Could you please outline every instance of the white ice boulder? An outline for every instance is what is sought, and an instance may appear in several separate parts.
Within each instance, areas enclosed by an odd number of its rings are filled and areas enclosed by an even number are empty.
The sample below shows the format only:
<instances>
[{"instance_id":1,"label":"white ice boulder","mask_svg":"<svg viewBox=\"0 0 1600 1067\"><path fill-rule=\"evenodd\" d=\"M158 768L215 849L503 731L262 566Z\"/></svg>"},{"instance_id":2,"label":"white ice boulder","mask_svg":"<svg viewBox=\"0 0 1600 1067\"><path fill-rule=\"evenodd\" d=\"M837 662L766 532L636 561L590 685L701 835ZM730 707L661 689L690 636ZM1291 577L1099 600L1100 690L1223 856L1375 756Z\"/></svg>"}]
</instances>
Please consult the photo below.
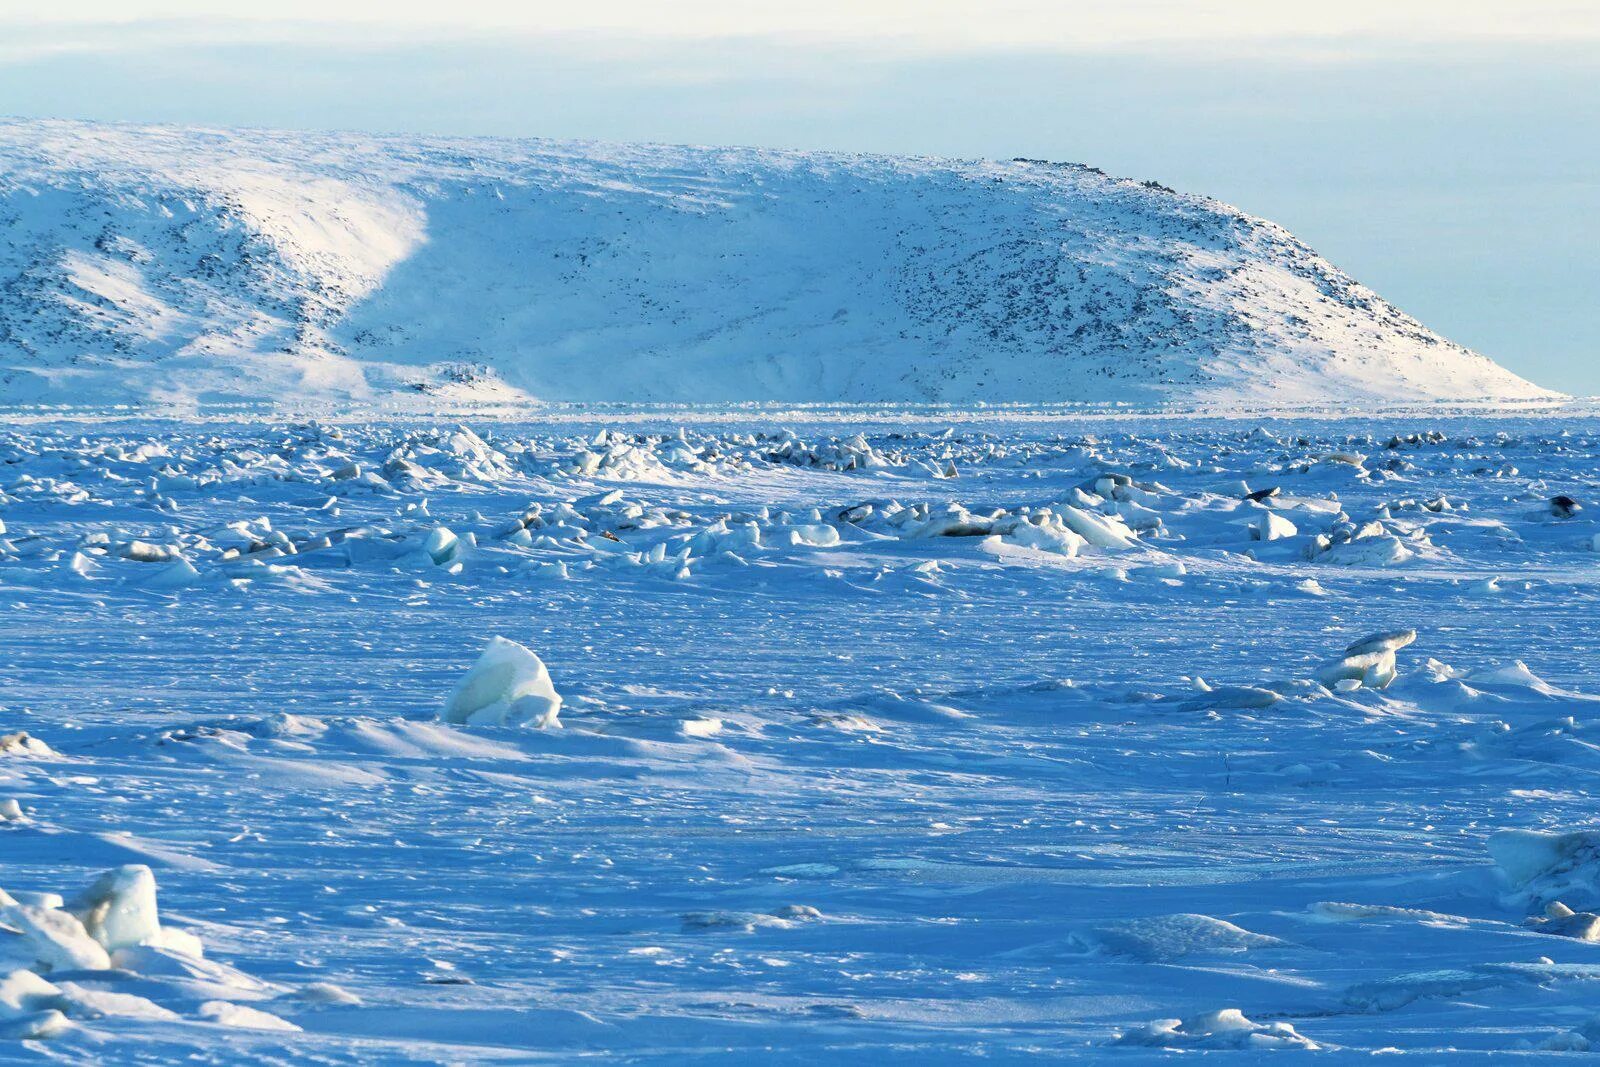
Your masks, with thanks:
<instances>
[{"instance_id":1,"label":"white ice boulder","mask_svg":"<svg viewBox=\"0 0 1600 1067\"><path fill-rule=\"evenodd\" d=\"M1416 633L1413 629L1375 634L1351 644L1340 658L1325 664L1317 670L1317 680L1330 689L1336 689L1342 681L1356 681L1368 688L1385 688L1397 678L1395 652L1415 641Z\"/></svg>"},{"instance_id":2,"label":"white ice boulder","mask_svg":"<svg viewBox=\"0 0 1600 1067\"><path fill-rule=\"evenodd\" d=\"M758 523L751 521L731 523L725 518L721 518L690 539L693 554L699 556L710 555L718 551L746 551L760 548L762 544L761 528ZM835 543L838 538L835 531Z\"/></svg>"},{"instance_id":3,"label":"white ice boulder","mask_svg":"<svg viewBox=\"0 0 1600 1067\"><path fill-rule=\"evenodd\" d=\"M435 566L445 566L457 560L461 548L460 539L448 528L441 526L430 531L421 543L421 550L426 553Z\"/></svg>"},{"instance_id":4,"label":"white ice boulder","mask_svg":"<svg viewBox=\"0 0 1600 1067\"><path fill-rule=\"evenodd\" d=\"M450 695L441 716L444 722L475 725L508 725L531 724L541 729L560 728L558 716L563 700L555 689L545 665L536 654L515 642L496 635L471 670Z\"/></svg>"},{"instance_id":5,"label":"white ice boulder","mask_svg":"<svg viewBox=\"0 0 1600 1067\"><path fill-rule=\"evenodd\" d=\"M1298 533L1297 527L1288 519L1273 511L1264 511L1251 526L1251 535L1253 540L1268 542L1295 537Z\"/></svg>"},{"instance_id":6,"label":"white ice boulder","mask_svg":"<svg viewBox=\"0 0 1600 1067\"><path fill-rule=\"evenodd\" d=\"M1074 558L1088 544L1087 540L1065 525L1057 515L1047 510L1028 517L1014 516L1005 522L996 524L995 531L1007 543Z\"/></svg>"},{"instance_id":7,"label":"white ice boulder","mask_svg":"<svg viewBox=\"0 0 1600 1067\"><path fill-rule=\"evenodd\" d=\"M1133 547L1137 542L1132 530L1118 517L1092 513L1066 504L1056 504L1056 511L1063 525L1095 547L1110 549L1121 549Z\"/></svg>"},{"instance_id":8,"label":"white ice boulder","mask_svg":"<svg viewBox=\"0 0 1600 1067\"><path fill-rule=\"evenodd\" d=\"M180 557L161 569L142 578L138 583L142 588L158 591L167 591L191 587L200 581L201 575L193 565Z\"/></svg>"},{"instance_id":9,"label":"white ice boulder","mask_svg":"<svg viewBox=\"0 0 1600 1067\"><path fill-rule=\"evenodd\" d=\"M788 527L789 542L791 546L830 547L837 546L841 540L838 531L832 526L825 524L811 524L809 525L796 525Z\"/></svg>"},{"instance_id":10,"label":"white ice boulder","mask_svg":"<svg viewBox=\"0 0 1600 1067\"><path fill-rule=\"evenodd\" d=\"M90 936L107 950L112 951L157 941L161 934L157 908L156 882L149 866L130 864L106 871L69 905L69 910L80 920Z\"/></svg>"}]
</instances>

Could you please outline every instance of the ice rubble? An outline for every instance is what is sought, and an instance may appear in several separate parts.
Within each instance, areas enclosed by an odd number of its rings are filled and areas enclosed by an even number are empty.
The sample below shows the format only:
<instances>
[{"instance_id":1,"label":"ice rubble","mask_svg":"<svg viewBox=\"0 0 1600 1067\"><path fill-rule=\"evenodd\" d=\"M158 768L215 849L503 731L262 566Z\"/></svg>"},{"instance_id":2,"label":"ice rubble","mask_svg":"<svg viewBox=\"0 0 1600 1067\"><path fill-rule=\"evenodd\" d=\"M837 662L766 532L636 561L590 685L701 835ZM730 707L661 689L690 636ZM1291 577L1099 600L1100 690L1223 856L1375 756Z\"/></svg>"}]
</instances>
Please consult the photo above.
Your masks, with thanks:
<instances>
[{"instance_id":1,"label":"ice rubble","mask_svg":"<svg viewBox=\"0 0 1600 1067\"><path fill-rule=\"evenodd\" d=\"M205 960L201 940L189 932L162 925L158 915L155 877L146 865L127 865L106 871L71 902L48 893L10 894L0 888L0 1036L28 1040L57 1036L78 1021L114 1018L177 1020L180 1014L143 996L98 988L99 975L147 975L158 988L164 975L190 973L204 976L208 990L236 987L243 996L258 996L266 987L224 965ZM297 1031L292 1023L256 1009L242 1009L258 1025ZM220 1000L201 1006L199 1016L224 1022L235 1006Z\"/></svg>"},{"instance_id":2,"label":"ice rubble","mask_svg":"<svg viewBox=\"0 0 1600 1067\"><path fill-rule=\"evenodd\" d=\"M904 504L893 500L871 500L839 510L838 520L857 528L910 540L946 537L998 537L1004 542L1074 557L1087 547L1115 550L1135 547L1138 537L1119 514L1096 513L1064 502L1035 506L1023 505L1012 511L1001 507L976 512L957 502Z\"/></svg>"},{"instance_id":3,"label":"ice rubble","mask_svg":"<svg viewBox=\"0 0 1600 1067\"><path fill-rule=\"evenodd\" d=\"M1300 1034L1287 1022L1259 1024L1247 1018L1237 1009L1222 1009L1184 1019L1163 1019L1123 1033L1117 1040L1117 1044L1183 1049L1224 1049L1245 1050L1268 1049L1294 1049L1315 1050L1321 1046Z\"/></svg>"},{"instance_id":4,"label":"ice rubble","mask_svg":"<svg viewBox=\"0 0 1600 1067\"><path fill-rule=\"evenodd\" d=\"M0 501L80 507L116 503L147 510L149 523L124 519L64 537L53 531L0 535L0 566L60 574L79 584L121 583L166 596L198 589L323 588L313 572L398 567L486 577L513 572L548 580L570 580L601 567L684 581L710 568L743 568L753 557L788 559L888 536L940 553L934 537L995 537L989 548L1008 546L1062 556L1141 549L1179 562L1191 554L1248 537L1247 557L1271 565L1307 560L1322 565L1390 567L1443 555L1432 535L1450 531L1467 508L1443 498L1387 497L1360 508L1341 499L1334 486L1365 492L1403 476L1407 459L1374 464L1375 440L1354 436L1331 449L1288 438L1283 453L1247 467L1231 454L1240 441L1222 434L1184 458L1171 443L1128 441L1119 458L1098 438L1001 441L981 434L891 432L803 440L790 432L630 433L604 429L591 437L529 436L454 428L336 427L311 423L272 428L256 438L38 439L17 433L0 439ZM882 484L945 485L952 468L968 473L975 493L1000 471L1022 479L1073 470L1077 483L1029 499L914 501L880 498L834 509L729 508L656 504L595 485L596 480L691 484L691 480L742 477L778 466L802 467ZM266 514L195 523L186 509L235 491L257 500L265 491L293 509L281 526ZM429 510L430 496L462 499L515 488L531 497L508 521L486 520L476 507L441 522ZM1229 469L1274 483L1252 491L1244 478L1194 481ZM1192 479L1176 489L1155 479L1157 471ZM1420 437L1407 453L1444 444ZM1485 519L1475 529L1512 531ZM1565 520L1576 534L1588 518Z\"/></svg>"},{"instance_id":5,"label":"ice rubble","mask_svg":"<svg viewBox=\"0 0 1600 1067\"><path fill-rule=\"evenodd\" d=\"M978 435L891 433L803 441L791 433L624 433L609 429L584 439L480 433L464 426L425 430L304 424L272 430L272 442L204 440L34 442L15 434L0 449L18 469L0 492L18 500L94 501L130 495L170 520L163 525L121 524L65 542L49 534L0 537L0 563L53 564L80 583L120 581L162 594L200 586L318 588L308 571L381 566L436 568L450 575L519 572L545 579L568 580L600 567L684 580L709 567L744 567L752 554L792 557L883 534L912 541L942 536L998 537L998 543L1063 556L1141 548L1176 557L1226 540L1224 516L1243 517L1253 541L1248 557L1270 563L1304 558L1323 565L1392 566L1439 556L1430 525L1464 512L1465 505L1399 496L1362 509L1344 503L1331 485L1369 488L1403 474L1411 460L1373 461L1380 442L1353 434L1341 447L1317 447L1306 438L1283 438L1284 453L1242 472L1277 483L1253 491L1243 478L1175 490L1149 476L1155 471L1222 471L1228 448L1185 459L1169 444L1138 442L1154 460L1114 460L1096 438L1001 442ZM762 508L743 512L669 507L622 499L617 491L529 501L519 517L498 526L475 511L444 524L431 516L424 493L472 493L524 483L541 490L596 478L674 480L745 473L780 464L805 466L860 478L904 471L940 481L951 467L1042 475L1061 463L1087 476L1071 488L1032 501L909 503L880 499L841 509L829 521ZM278 528L265 516L196 528L171 509L224 491L273 486L324 493L306 528ZM1434 435L1399 438L1406 454L1457 444ZM372 504L408 500L388 518L371 515ZM337 522L346 507L367 510L363 523ZM573 465L571 456L600 457Z\"/></svg>"},{"instance_id":6,"label":"ice rubble","mask_svg":"<svg viewBox=\"0 0 1600 1067\"><path fill-rule=\"evenodd\" d=\"M555 689L545 665L539 657L519 643L496 635L490 642L475 664L450 695L441 714L442 721L458 724L500 726L529 724L541 729L560 728L559 715L562 699Z\"/></svg>"},{"instance_id":7,"label":"ice rubble","mask_svg":"<svg viewBox=\"0 0 1600 1067\"><path fill-rule=\"evenodd\" d=\"M472 565L489 572L518 564L532 573L560 578L590 567L623 567L687 578L692 561L712 558L737 564L739 551L826 549L840 544L839 532L814 509L798 515L761 507L749 513L696 514L624 498L620 490L572 495L555 503L533 500L512 521L491 526L475 509L465 521L476 529L441 523L431 516L428 498L411 499L387 518L335 525L344 508L534 480L622 476L620 469L568 470L551 444L498 439L492 444L464 427L450 432L410 432L365 468L372 455L345 451L355 436L323 431L290 433L275 456L258 456L244 449L221 460L228 477L203 471L163 485L182 496L224 490L242 470L255 469L251 484L308 485L327 495L311 512L321 527L278 529L266 515L196 528L123 526L94 531L66 544L39 537L0 546L0 556L54 563L81 582L122 581L161 593L201 584L242 588L253 583L307 586L306 570L385 566L435 567L456 576ZM642 476L664 478L821 456L833 445L802 446L791 439L778 457L758 434L692 441L684 432L670 438L602 432L604 457L651 456ZM163 462L201 468L215 457L166 451ZM838 464L840 470L865 470L905 460ZM476 559L480 537L497 541L483 559ZM165 571L124 568L123 563L161 564ZM36 487L31 475L24 474L18 485ZM106 449L121 462L129 451ZM860 452L860 442L847 442L846 451Z\"/></svg>"}]
</instances>

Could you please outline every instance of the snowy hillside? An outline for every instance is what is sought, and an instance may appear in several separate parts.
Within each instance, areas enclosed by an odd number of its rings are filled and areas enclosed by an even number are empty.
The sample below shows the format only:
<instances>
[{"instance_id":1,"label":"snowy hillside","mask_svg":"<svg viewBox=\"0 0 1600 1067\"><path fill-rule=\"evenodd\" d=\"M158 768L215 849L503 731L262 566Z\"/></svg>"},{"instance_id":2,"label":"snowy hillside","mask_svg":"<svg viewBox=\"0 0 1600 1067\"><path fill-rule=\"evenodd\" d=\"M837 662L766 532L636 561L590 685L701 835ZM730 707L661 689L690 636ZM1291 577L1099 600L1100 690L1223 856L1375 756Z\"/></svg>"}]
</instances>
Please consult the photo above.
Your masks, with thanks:
<instances>
[{"instance_id":1,"label":"snowy hillside","mask_svg":"<svg viewBox=\"0 0 1600 1067\"><path fill-rule=\"evenodd\" d=\"M378 400L398 395L640 401L1062 401L1342 403L1540 397L1550 394L1433 333L1336 269L1281 228L1216 202L1070 164L933 160L749 150L158 128L15 120L0 126L0 404L233 401Z\"/></svg>"}]
</instances>

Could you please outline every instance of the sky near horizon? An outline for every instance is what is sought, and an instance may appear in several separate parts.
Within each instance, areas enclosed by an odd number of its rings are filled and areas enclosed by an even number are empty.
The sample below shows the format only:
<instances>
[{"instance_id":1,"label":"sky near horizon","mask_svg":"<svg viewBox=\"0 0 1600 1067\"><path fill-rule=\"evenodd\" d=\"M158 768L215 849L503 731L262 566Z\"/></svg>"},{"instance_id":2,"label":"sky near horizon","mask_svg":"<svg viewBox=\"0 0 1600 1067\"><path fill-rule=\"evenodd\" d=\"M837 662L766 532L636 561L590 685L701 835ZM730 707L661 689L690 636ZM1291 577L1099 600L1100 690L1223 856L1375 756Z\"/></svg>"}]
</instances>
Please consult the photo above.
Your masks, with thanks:
<instances>
[{"instance_id":1,"label":"sky near horizon","mask_svg":"<svg viewBox=\"0 0 1600 1067\"><path fill-rule=\"evenodd\" d=\"M282 0L250 9L186 0L7 0L0 4L0 113L16 116L734 144L965 156L1030 156L1079 161L1218 197L1285 225L1343 268L1435 328L1550 388L1600 395L1600 13L1600 0L1490 3L1479 0L1348 0L1333 4L1239 0L1084 2L1036 0L821 0L790 4L697 0L570 3L394 0Z\"/></svg>"}]
</instances>

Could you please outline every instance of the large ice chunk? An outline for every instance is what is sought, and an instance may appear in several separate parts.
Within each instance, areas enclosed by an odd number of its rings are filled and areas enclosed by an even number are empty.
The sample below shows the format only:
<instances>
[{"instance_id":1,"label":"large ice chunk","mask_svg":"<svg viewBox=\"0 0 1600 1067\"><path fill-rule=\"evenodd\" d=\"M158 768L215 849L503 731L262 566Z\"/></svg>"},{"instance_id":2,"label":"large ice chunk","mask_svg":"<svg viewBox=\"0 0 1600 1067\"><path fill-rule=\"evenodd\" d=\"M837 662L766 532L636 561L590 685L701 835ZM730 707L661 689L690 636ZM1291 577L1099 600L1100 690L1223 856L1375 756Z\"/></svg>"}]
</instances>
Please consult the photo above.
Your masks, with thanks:
<instances>
[{"instance_id":1,"label":"large ice chunk","mask_svg":"<svg viewBox=\"0 0 1600 1067\"><path fill-rule=\"evenodd\" d=\"M199 582L201 578L199 571L185 559L180 557L158 570L141 578L138 584L147 589L158 591L168 591L187 588Z\"/></svg>"},{"instance_id":2,"label":"large ice chunk","mask_svg":"<svg viewBox=\"0 0 1600 1067\"><path fill-rule=\"evenodd\" d=\"M1369 688L1386 688L1397 676L1395 653L1416 640L1415 630L1400 630L1375 634L1349 645L1343 656L1318 668L1317 680L1329 688L1334 688L1342 681L1351 680Z\"/></svg>"},{"instance_id":3,"label":"large ice chunk","mask_svg":"<svg viewBox=\"0 0 1600 1067\"><path fill-rule=\"evenodd\" d=\"M1137 540L1132 530L1118 517L1091 513L1061 502L1055 509L1062 524L1093 546L1108 549L1122 549L1134 547Z\"/></svg>"},{"instance_id":4,"label":"large ice chunk","mask_svg":"<svg viewBox=\"0 0 1600 1067\"><path fill-rule=\"evenodd\" d=\"M45 970L103 970L112 966L107 950L90 935L78 918L68 912L20 904L10 904L0 908L0 920L20 933L27 955L31 956L34 964Z\"/></svg>"},{"instance_id":5,"label":"large ice chunk","mask_svg":"<svg viewBox=\"0 0 1600 1067\"><path fill-rule=\"evenodd\" d=\"M1296 537L1299 531L1294 523L1281 515L1271 511L1263 511L1251 527L1251 539L1268 542Z\"/></svg>"},{"instance_id":6,"label":"large ice chunk","mask_svg":"<svg viewBox=\"0 0 1600 1067\"><path fill-rule=\"evenodd\" d=\"M1509 887L1512 900L1530 906L1542 906L1557 900L1573 901L1583 908L1600 907L1600 830L1581 830L1558 832L1513 829L1496 832L1488 838L1487 849Z\"/></svg>"},{"instance_id":7,"label":"large ice chunk","mask_svg":"<svg viewBox=\"0 0 1600 1067\"><path fill-rule=\"evenodd\" d=\"M109 951L136 946L158 940L161 934L157 910L156 881L149 867L136 863L105 871L69 906L92 938Z\"/></svg>"},{"instance_id":8,"label":"large ice chunk","mask_svg":"<svg viewBox=\"0 0 1600 1067\"><path fill-rule=\"evenodd\" d=\"M480 725L532 724L542 729L560 728L558 716L563 700L555 689L544 663L532 651L515 642L496 635L477 662L448 698L440 718L449 723Z\"/></svg>"},{"instance_id":9,"label":"large ice chunk","mask_svg":"<svg viewBox=\"0 0 1600 1067\"><path fill-rule=\"evenodd\" d=\"M421 548L436 566L447 566L458 558L461 548L460 540L455 533L444 526L434 528L421 541Z\"/></svg>"}]
</instances>

